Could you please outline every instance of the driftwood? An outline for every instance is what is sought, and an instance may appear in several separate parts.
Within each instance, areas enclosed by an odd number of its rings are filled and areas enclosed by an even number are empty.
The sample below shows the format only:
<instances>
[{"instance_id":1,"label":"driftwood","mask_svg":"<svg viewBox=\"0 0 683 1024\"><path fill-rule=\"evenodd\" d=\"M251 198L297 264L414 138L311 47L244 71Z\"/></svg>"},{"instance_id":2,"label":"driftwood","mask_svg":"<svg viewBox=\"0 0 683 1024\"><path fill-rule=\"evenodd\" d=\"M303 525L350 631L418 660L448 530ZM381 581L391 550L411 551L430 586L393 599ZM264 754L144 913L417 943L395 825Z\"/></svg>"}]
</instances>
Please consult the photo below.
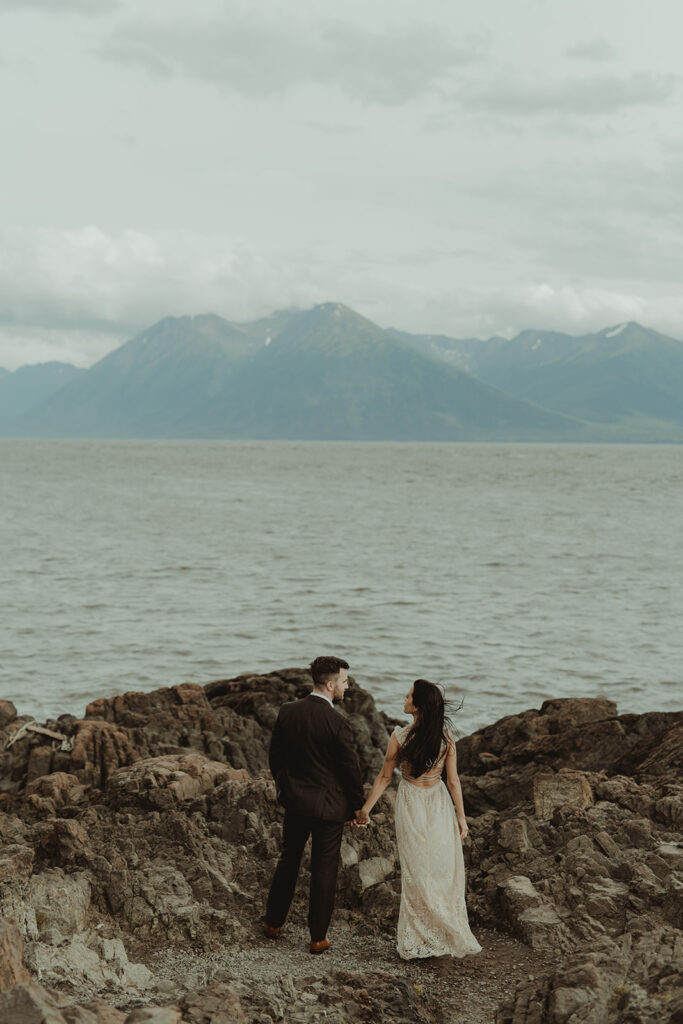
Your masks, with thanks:
<instances>
[{"instance_id":1,"label":"driftwood","mask_svg":"<svg viewBox=\"0 0 683 1024\"><path fill-rule=\"evenodd\" d=\"M53 739L61 742L60 750L67 751L72 750L73 744L73 739L63 734L39 725L32 721L23 724L14 734L8 742L6 746L8 750L17 740L21 738L28 732L36 733L47 736Z\"/></svg>"}]
</instances>

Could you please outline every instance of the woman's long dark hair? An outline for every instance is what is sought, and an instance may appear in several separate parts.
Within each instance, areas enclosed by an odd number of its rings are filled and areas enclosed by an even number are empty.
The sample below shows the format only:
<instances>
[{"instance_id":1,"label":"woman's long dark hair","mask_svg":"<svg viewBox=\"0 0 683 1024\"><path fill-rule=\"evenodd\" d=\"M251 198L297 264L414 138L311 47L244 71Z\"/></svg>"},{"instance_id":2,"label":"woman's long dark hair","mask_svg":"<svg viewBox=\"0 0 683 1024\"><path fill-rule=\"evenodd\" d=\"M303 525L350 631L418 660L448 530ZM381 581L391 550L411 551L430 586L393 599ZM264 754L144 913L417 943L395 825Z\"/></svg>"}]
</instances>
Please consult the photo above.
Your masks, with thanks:
<instances>
[{"instance_id":1,"label":"woman's long dark hair","mask_svg":"<svg viewBox=\"0 0 683 1024\"><path fill-rule=\"evenodd\" d=\"M428 771L438 759L444 743L448 742L447 729L453 729L447 713L450 709L440 687L424 679L418 679L414 682L412 701L419 713L406 742L399 750L397 758L398 763L404 761L410 765L411 774L415 779Z\"/></svg>"}]
</instances>

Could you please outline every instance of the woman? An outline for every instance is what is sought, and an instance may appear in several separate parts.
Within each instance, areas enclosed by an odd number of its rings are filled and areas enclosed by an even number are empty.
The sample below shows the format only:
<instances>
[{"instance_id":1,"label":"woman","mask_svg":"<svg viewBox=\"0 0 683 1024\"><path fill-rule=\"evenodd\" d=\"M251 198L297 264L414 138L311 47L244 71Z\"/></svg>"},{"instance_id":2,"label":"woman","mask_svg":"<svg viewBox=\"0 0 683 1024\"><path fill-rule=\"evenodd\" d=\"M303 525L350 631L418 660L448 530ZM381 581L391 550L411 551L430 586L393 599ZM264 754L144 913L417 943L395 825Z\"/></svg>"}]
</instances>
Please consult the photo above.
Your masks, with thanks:
<instances>
[{"instance_id":1,"label":"woman","mask_svg":"<svg viewBox=\"0 0 683 1024\"><path fill-rule=\"evenodd\" d=\"M455 742L451 731L446 728L444 699L439 687L425 680L417 679L405 700L404 711L413 716L413 725L395 728L390 740L383 766L357 819L359 824L367 823L372 809L391 781L394 769L399 765L402 776L396 800L395 821L402 880L397 942L398 953L404 959L448 955L460 957L481 951L481 947L470 930L465 902L465 877L462 842L468 831L457 767ZM440 779L444 766L447 772L447 788Z\"/></svg>"}]
</instances>

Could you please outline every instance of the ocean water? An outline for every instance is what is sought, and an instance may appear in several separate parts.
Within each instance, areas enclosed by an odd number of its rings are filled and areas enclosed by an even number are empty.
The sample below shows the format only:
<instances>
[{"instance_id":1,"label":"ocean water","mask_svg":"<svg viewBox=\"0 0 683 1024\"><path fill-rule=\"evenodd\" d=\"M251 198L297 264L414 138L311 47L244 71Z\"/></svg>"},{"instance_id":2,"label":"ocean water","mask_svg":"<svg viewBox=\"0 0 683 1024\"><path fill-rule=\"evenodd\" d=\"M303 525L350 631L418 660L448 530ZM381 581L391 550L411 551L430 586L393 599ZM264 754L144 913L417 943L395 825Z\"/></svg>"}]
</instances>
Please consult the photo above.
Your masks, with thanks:
<instances>
[{"instance_id":1,"label":"ocean water","mask_svg":"<svg viewBox=\"0 0 683 1024\"><path fill-rule=\"evenodd\" d=\"M551 697L604 695L616 701L620 711L671 710L683 706L683 447L673 446L564 446L560 445L53 441L0 441L0 695L40 720L66 712L80 715L96 696L307 664L316 654L335 653L348 659L352 673L388 713L400 713L404 694L418 675L443 684L449 696L464 703L455 721L462 734Z\"/></svg>"}]
</instances>

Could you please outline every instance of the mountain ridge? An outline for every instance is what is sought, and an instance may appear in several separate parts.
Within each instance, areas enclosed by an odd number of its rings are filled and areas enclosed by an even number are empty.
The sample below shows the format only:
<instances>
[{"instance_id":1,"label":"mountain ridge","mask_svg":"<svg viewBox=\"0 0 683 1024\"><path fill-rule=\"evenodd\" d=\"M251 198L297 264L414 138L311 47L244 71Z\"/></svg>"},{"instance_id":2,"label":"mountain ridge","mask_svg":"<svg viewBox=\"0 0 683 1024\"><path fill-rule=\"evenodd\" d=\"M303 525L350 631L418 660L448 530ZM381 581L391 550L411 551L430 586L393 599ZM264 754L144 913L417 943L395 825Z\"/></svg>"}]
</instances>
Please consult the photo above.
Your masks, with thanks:
<instances>
[{"instance_id":1,"label":"mountain ridge","mask_svg":"<svg viewBox=\"0 0 683 1024\"><path fill-rule=\"evenodd\" d=\"M456 339L443 335L413 335L391 328L385 329L340 302L326 302L305 310L281 310L249 323L235 323L212 313L164 318L138 334L8 424L6 417L0 424L4 436L198 437L310 440L683 440L683 343L630 321L583 337L528 328L512 338ZM9 379L0 374L0 390Z\"/></svg>"},{"instance_id":2,"label":"mountain ridge","mask_svg":"<svg viewBox=\"0 0 683 1024\"><path fill-rule=\"evenodd\" d=\"M35 364L28 364L11 371L0 369L0 422L7 421L29 412L66 383L80 375L84 370L71 364L59 361L48 361Z\"/></svg>"}]
</instances>

